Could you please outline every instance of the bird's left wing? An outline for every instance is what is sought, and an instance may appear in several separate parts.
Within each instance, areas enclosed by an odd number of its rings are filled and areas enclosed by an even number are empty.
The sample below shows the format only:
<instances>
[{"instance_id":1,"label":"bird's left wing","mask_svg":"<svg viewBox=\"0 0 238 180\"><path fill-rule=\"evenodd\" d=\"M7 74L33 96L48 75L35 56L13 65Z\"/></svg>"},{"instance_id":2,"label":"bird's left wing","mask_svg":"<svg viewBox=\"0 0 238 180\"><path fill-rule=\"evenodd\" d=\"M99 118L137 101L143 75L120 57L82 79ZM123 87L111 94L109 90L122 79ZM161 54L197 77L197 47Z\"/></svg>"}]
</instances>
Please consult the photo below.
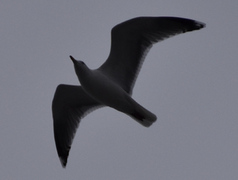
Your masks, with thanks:
<instances>
[{"instance_id":1,"label":"bird's left wing","mask_svg":"<svg viewBox=\"0 0 238 180\"><path fill-rule=\"evenodd\" d=\"M53 100L52 104L52 108L54 127L54 135L56 146L57 152L63 167L65 167L67 162L68 155L71 147L72 142L81 119L90 112L102 106L102 105L85 93L81 86L64 85L62 84L57 87Z\"/></svg>"},{"instance_id":2,"label":"bird's left wing","mask_svg":"<svg viewBox=\"0 0 238 180\"><path fill-rule=\"evenodd\" d=\"M158 42L170 37L183 33L195 30L198 30L206 26L205 24L194 20L176 17L138 17L121 23L117 25L112 29L111 34L111 48L109 56L105 63L98 69L111 78L117 83L127 92L131 94L137 76L144 59L147 53L154 43Z\"/></svg>"}]
</instances>

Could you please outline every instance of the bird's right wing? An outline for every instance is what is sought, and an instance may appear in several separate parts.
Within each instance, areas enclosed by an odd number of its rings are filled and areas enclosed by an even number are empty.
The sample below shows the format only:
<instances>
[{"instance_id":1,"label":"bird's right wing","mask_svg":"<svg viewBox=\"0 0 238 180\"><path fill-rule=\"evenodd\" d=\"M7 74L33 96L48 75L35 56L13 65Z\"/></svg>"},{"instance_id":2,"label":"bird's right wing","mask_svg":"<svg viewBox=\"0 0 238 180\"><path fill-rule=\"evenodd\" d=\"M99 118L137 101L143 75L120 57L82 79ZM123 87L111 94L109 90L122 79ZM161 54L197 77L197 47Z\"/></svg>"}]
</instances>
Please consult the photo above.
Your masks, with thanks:
<instances>
[{"instance_id":1,"label":"bird's right wing","mask_svg":"<svg viewBox=\"0 0 238 180\"><path fill-rule=\"evenodd\" d=\"M71 147L72 142L81 119L90 112L103 106L85 93L81 86L63 85L62 84L57 87L53 100L52 104L52 108L54 127L54 136L57 150L62 166L65 167L67 162L68 155Z\"/></svg>"}]
</instances>

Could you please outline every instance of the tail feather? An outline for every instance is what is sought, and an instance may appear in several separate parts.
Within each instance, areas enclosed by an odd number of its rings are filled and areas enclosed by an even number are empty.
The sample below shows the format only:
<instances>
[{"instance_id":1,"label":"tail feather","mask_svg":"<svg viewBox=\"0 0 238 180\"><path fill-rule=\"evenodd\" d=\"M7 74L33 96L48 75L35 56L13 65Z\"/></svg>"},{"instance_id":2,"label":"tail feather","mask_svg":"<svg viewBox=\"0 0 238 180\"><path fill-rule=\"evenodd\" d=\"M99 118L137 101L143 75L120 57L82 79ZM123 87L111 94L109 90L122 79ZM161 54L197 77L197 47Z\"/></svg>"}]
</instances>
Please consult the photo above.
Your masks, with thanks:
<instances>
[{"instance_id":1,"label":"tail feather","mask_svg":"<svg viewBox=\"0 0 238 180\"><path fill-rule=\"evenodd\" d=\"M144 126L147 127L151 126L156 120L157 119L156 115L149 111L140 105L138 103L137 105L134 112L133 112L129 115L139 123Z\"/></svg>"}]
</instances>

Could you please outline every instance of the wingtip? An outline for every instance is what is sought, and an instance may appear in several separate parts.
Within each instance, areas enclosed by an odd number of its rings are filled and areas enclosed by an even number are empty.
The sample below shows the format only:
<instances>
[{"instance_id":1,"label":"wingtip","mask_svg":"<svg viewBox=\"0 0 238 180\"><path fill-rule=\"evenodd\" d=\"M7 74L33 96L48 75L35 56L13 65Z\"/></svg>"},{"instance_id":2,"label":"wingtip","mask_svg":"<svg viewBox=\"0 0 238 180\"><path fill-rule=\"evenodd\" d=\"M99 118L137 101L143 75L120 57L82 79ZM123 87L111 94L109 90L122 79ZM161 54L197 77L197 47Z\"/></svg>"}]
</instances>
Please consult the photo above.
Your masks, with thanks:
<instances>
[{"instance_id":1,"label":"wingtip","mask_svg":"<svg viewBox=\"0 0 238 180\"><path fill-rule=\"evenodd\" d=\"M63 158L64 157L59 157L61 164L63 168L66 168L67 163L67 159Z\"/></svg>"},{"instance_id":2,"label":"wingtip","mask_svg":"<svg viewBox=\"0 0 238 180\"><path fill-rule=\"evenodd\" d=\"M195 21L195 27L196 25L197 29L201 29L206 27L206 24L202 22L198 21Z\"/></svg>"}]
</instances>

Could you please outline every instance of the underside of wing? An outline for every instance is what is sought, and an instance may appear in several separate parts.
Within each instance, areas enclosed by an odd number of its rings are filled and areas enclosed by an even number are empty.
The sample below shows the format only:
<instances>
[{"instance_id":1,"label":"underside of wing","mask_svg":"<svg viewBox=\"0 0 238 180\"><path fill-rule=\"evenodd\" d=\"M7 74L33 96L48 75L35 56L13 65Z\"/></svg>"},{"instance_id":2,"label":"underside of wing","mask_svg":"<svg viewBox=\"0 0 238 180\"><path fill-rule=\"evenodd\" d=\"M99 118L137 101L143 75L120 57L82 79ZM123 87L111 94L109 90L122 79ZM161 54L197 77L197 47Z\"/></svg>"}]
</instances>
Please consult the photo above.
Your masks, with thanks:
<instances>
[{"instance_id":1,"label":"underside of wing","mask_svg":"<svg viewBox=\"0 0 238 180\"><path fill-rule=\"evenodd\" d=\"M144 59L147 53L154 43L163 40L172 36L190 31L197 30L203 28L205 24L193 20L181 18L173 17L139 17L124 22L114 27L111 32L111 50L108 58L106 61L99 69L101 71L111 78L116 82L127 92L131 94L137 76Z\"/></svg>"},{"instance_id":2,"label":"underside of wing","mask_svg":"<svg viewBox=\"0 0 238 180\"><path fill-rule=\"evenodd\" d=\"M63 167L65 167L67 162L68 155L71 147L72 142L81 119L90 112L102 106L102 105L93 99L88 95L84 91L80 86L63 85L59 85L56 90L53 100L52 105L52 109L54 125L54 135L56 146L57 152Z\"/></svg>"}]
</instances>

